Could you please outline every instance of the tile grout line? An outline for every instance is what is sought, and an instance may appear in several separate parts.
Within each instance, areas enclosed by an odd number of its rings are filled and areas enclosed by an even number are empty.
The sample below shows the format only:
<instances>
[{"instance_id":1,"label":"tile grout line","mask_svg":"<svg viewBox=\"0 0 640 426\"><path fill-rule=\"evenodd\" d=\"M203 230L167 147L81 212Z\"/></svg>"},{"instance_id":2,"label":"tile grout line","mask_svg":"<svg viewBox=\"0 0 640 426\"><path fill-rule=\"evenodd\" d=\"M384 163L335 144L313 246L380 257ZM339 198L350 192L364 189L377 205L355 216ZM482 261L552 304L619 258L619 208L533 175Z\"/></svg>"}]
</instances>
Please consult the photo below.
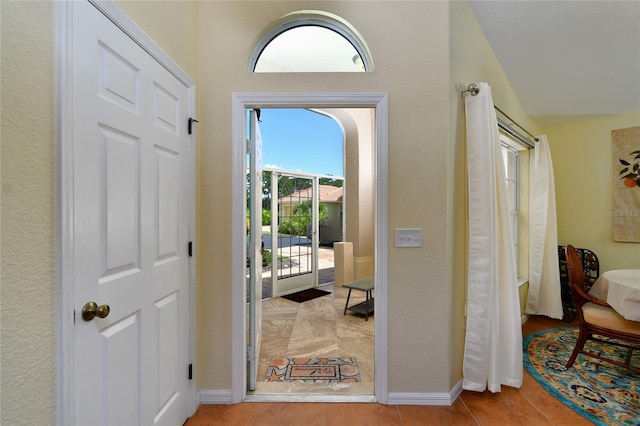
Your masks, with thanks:
<instances>
[{"instance_id":1,"label":"tile grout line","mask_svg":"<svg viewBox=\"0 0 640 426\"><path fill-rule=\"evenodd\" d=\"M478 420L474 415L472 411L467 405L464 400L462 396L461 396L457 399L459 399L471 417L476 424L476 425L480 426L480 422Z\"/></svg>"},{"instance_id":2,"label":"tile grout line","mask_svg":"<svg viewBox=\"0 0 640 426\"><path fill-rule=\"evenodd\" d=\"M536 405L523 393L518 388L518 392L522 397L525 400L537 411L546 419L552 424L557 424L551 419Z\"/></svg>"},{"instance_id":3,"label":"tile grout line","mask_svg":"<svg viewBox=\"0 0 640 426\"><path fill-rule=\"evenodd\" d=\"M404 421L400 412L399 407L398 405L394 405L396 412L400 421L400 424L401 426L404 425Z\"/></svg>"}]
</instances>

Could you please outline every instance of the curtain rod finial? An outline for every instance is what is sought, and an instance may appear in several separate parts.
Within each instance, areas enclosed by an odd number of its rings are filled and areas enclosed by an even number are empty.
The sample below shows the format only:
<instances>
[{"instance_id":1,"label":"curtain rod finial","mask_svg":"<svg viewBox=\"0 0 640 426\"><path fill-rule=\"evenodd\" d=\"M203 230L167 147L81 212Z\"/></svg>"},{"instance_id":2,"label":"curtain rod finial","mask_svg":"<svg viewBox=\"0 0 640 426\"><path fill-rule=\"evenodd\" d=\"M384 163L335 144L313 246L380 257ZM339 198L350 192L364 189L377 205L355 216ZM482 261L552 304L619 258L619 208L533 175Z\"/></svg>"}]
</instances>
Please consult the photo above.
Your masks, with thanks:
<instances>
[{"instance_id":1,"label":"curtain rod finial","mask_svg":"<svg viewBox=\"0 0 640 426\"><path fill-rule=\"evenodd\" d=\"M471 93L472 96L476 96L479 92L480 89L478 88L476 84L472 83L468 85L467 90L462 91L461 93L461 97L464 97L464 93L468 92Z\"/></svg>"}]
</instances>

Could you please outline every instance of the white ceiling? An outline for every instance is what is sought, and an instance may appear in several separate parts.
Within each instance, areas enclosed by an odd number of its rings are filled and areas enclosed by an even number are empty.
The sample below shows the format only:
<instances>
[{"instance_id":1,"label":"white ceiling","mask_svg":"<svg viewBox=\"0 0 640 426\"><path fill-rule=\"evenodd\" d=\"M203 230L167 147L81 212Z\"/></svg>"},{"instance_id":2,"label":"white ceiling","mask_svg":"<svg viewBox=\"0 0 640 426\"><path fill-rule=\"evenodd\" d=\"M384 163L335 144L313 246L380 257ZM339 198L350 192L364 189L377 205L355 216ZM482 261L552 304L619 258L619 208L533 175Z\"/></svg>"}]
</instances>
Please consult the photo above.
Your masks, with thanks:
<instances>
[{"instance_id":1,"label":"white ceiling","mask_svg":"<svg viewBox=\"0 0 640 426\"><path fill-rule=\"evenodd\" d=\"M640 109L640 0L614 1L610 0L592 1L514 1L471 0L470 5L526 113L542 126L582 120L602 115L617 115Z\"/></svg>"}]
</instances>

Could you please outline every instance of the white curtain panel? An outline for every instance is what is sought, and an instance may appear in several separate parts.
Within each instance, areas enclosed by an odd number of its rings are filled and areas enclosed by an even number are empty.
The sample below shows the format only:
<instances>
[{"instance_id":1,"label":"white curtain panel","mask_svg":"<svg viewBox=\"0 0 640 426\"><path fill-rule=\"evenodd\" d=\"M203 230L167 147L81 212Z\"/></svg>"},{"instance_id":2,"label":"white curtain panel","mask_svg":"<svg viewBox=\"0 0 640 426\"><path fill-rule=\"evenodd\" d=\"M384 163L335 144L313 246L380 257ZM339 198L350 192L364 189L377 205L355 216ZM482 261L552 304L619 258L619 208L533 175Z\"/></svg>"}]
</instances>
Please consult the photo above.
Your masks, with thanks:
<instances>
[{"instance_id":1,"label":"white curtain panel","mask_svg":"<svg viewBox=\"0 0 640 426\"><path fill-rule=\"evenodd\" d=\"M556 211L553 166L549 147L546 135L538 136L538 141L534 150L530 178L531 186L532 226L531 261L529 279L529 288L525 313L533 315L543 315L560 320L563 316L559 270Z\"/></svg>"},{"instance_id":2,"label":"white curtain panel","mask_svg":"<svg viewBox=\"0 0 640 426\"><path fill-rule=\"evenodd\" d=\"M492 392L501 392L501 384L519 388L522 384L523 368L521 317L516 267L509 223L504 167L501 153L496 116L489 85L481 82L477 96L466 95L467 164L468 168L468 242L467 321L463 367L463 389L481 392L488 388Z\"/></svg>"}]
</instances>

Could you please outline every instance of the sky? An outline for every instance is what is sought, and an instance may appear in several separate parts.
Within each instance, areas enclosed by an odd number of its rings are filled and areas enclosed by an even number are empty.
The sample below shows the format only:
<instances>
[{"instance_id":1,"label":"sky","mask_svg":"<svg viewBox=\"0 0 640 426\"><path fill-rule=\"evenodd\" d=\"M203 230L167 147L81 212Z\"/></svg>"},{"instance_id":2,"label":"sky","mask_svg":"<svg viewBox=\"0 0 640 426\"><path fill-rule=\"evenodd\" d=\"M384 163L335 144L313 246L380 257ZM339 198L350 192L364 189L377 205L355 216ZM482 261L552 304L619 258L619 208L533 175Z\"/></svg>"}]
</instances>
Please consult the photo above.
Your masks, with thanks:
<instances>
[{"instance_id":1,"label":"sky","mask_svg":"<svg viewBox=\"0 0 640 426\"><path fill-rule=\"evenodd\" d=\"M304 109L294 109L273 108L261 110L260 123L260 128L263 144L263 166L315 174L339 176L343 176L343 137L342 129L335 120L324 115Z\"/></svg>"}]
</instances>

